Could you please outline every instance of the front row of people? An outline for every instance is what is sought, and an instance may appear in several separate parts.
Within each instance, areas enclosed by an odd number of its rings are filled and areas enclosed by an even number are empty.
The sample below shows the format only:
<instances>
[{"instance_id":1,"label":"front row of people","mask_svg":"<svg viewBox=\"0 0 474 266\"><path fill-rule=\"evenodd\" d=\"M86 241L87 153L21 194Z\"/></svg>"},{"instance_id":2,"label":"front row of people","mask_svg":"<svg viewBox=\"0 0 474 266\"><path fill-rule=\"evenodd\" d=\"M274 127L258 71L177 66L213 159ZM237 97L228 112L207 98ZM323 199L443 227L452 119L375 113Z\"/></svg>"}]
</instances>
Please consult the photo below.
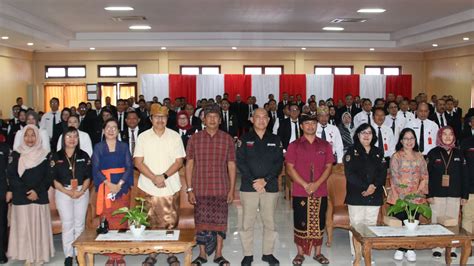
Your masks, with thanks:
<instances>
[{"instance_id":1,"label":"front row of people","mask_svg":"<svg viewBox=\"0 0 474 266\"><path fill-rule=\"evenodd\" d=\"M13 203L8 251L8 258L39 264L48 262L54 255L48 195L48 188L54 183L58 210L62 221L62 239L66 265L72 265L75 252L71 244L84 231L86 211L89 200L89 185L93 180L97 195L96 214L108 218L110 229L120 229L127 226L120 223L122 216L113 216L112 212L121 207L130 205L130 189L133 185L134 164L140 172L138 187L144 192L152 228L174 229L179 221L179 196L180 184L178 172L186 160L186 183L189 201L195 205L196 240L199 246L199 255L193 262L194 266L206 263L208 256L215 252L214 262L224 266L230 264L223 256L223 242L226 237L228 206L234 199L236 167L240 171L242 179L240 190L243 209L243 223L240 233L244 254L242 265L251 265L253 261L253 240L256 215L260 212L264 228L262 260L272 265L280 265L273 253L277 236L274 219L278 196L278 178L283 162L283 150L280 138L266 130L270 119L264 109L256 109L252 118L254 130L244 135L237 142L237 151L231 137L218 129L221 120L219 107L209 106L203 111L206 128L190 137L185 151L181 135L167 128L168 111L166 107L153 103L150 117L152 128L138 136L134 154L134 163L127 143L118 141L118 125L116 120L110 119L103 124L104 140L95 146L92 158L80 148L79 131L71 126L64 132L60 151L51 155L43 147L38 127L32 124L25 125L23 139L16 150L10 155L5 143L0 145L0 168L6 169L7 185L4 171L0 174L1 186L0 195ZM391 188L386 202L391 204L411 193L427 196L416 199L417 203L428 201L433 211L433 223L440 216L449 216L457 220L460 206L465 205L463 219L472 219L474 204L467 201L471 191L468 166L462 152L456 147L453 128L445 127L438 131L437 147L431 150L425 159L419 151L415 132L408 128L400 133L395 153L390 160ZM321 264L328 264L329 260L321 252L328 203L326 182L332 170L334 159L331 144L316 137L317 125L316 116L301 116L300 127L304 135L289 145L285 156L287 173L293 181L294 241L297 247L297 255L293 260L293 265L302 265L306 255L310 255ZM347 151L343 158L347 182L346 202L349 207L350 224L376 224L380 207L383 203L384 187L388 166L382 150L376 147L377 134L370 124L361 124L354 134L354 146ZM394 258L400 261L405 255L409 261L417 260L414 250L396 250ZM126 265L123 255L107 254L109 258L106 265ZM4 248L6 237L6 216L0 218L0 248ZM151 254L142 265L151 266L156 263L156 254ZM170 254L167 260L170 265L179 265L178 259ZM464 150L469 151L471 165L474 140ZM1 211L7 207L3 200L0 204ZM433 256L440 257L441 253L435 249ZM7 258L0 256L3 263ZM407 218L400 214L399 219Z\"/></svg>"}]
</instances>

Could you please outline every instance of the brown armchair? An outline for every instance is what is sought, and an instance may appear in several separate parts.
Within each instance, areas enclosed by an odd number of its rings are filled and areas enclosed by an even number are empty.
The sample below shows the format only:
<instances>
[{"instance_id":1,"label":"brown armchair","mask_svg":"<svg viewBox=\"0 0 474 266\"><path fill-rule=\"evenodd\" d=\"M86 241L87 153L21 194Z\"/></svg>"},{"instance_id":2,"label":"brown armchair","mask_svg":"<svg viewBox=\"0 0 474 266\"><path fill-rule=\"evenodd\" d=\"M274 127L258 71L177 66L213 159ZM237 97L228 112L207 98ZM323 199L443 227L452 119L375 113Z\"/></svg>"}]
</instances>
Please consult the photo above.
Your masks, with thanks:
<instances>
[{"instance_id":1,"label":"brown armchair","mask_svg":"<svg viewBox=\"0 0 474 266\"><path fill-rule=\"evenodd\" d=\"M346 180L344 172L344 167L342 164L338 164L332 167L332 172L327 181L328 197L328 207L326 215L326 226L328 238L327 242L327 246L330 247L333 239L333 228L343 228L348 230L350 227L350 223L349 219L348 208L346 204L344 203L346 194Z\"/></svg>"},{"instance_id":2,"label":"brown armchair","mask_svg":"<svg viewBox=\"0 0 474 266\"><path fill-rule=\"evenodd\" d=\"M58 234L62 232L62 225L58 210L55 201L55 191L54 187L51 186L48 191L48 195L49 203L51 218L52 228L53 234Z\"/></svg>"}]
</instances>

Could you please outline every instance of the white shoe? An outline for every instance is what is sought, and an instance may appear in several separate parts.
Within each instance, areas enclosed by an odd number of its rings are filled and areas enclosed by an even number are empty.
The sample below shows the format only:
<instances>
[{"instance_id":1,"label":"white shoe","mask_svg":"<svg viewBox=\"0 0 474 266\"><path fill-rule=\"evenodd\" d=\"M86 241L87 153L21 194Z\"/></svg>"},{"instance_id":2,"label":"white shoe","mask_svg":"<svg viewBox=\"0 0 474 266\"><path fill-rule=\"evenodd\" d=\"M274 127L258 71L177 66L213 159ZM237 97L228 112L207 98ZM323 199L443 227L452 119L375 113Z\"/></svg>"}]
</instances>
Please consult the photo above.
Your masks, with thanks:
<instances>
[{"instance_id":1,"label":"white shoe","mask_svg":"<svg viewBox=\"0 0 474 266\"><path fill-rule=\"evenodd\" d=\"M408 250L405 254L405 256L409 262L415 262L416 260L416 253L412 250Z\"/></svg>"},{"instance_id":2,"label":"white shoe","mask_svg":"<svg viewBox=\"0 0 474 266\"><path fill-rule=\"evenodd\" d=\"M394 260L400 261L403 260L404 256L404 252L399 250L397 250L394 255Z\"/></svg>"}]
</instances>

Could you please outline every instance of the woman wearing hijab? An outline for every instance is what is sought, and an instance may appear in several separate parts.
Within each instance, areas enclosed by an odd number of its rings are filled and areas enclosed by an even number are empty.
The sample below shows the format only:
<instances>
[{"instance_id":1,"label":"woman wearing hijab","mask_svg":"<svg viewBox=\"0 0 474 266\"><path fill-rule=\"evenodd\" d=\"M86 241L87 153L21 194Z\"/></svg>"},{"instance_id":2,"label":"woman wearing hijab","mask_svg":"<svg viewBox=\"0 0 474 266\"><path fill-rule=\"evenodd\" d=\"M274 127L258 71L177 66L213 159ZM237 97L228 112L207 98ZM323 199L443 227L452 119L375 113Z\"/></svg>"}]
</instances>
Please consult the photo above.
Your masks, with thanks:
<instances>
[{"instance_id":1,"label":"woman wearing hijab","mask_svg":"<svg viewBox=\"0 0 474 266\"><path fill-rule=\"evenodd\" d=\"M130 207L130 190L134 182L133 171L134 169L131 154L127 143L118 140L119 131L118 122L115 118L110 118L103 123L104 140L95 145L92 157L92 172L94 184L97 192L96 213L99 217L107 219L111 230L127 229L128 227L126 223L121 224L120 222L124 215L111 215L114 211L122 207ZM123 255L112 253L114 254L107 254L109 258L105 265L108 266L125 266L125 261Z\"/></svg>"},{"instance_id":2,"label":"woman wearing hijab","mask_svg":"<svg viewBox=\"0 0 474 266\"><path fill-rule=\"evenodd\" d=\"M44 129L40 129L39 126L39 117L37 113L33 111L28 111L26 114L26 124L33 125L35 125L39 130L39 136L41 137L42 141L42 145L45 150L49 153L50 152L50 148L49 137L47 131ZM23 140L24 130L19 130L15 136L15 137L13 145L13 150L16 150L20 145L20 144Z\"/></svg>"},{"instance_id":3,"label":"woman wearing hijab","mask_svg":"<svg viewBox=\"0 0 474 266\"><path fill-rule=\"evenodd\" d=\"M430 204L432 211L432 223L437 223L437 218L441 216L446 216L455 219L457 225L460 209L460 205L464 205L467 201L469 196L469 177L467 171L465 171L465 160L460 150L455 147L456 140L453 129L449 126L441 128L438 132L436 143L437 146L430 151L427 156L428 165L429 181L427 199ZM442 249L436 247L433 251L433 257L440 258ZM457 257L454 248L451 253L451 257Z\"/></svg>"},{"instance_id":4,"label":"woman wearing hijab","mask_svg":"<svg viewBox=\"0 0 474 266\"><path fill-rule=\"evenodd\" d=\"M188 141L191 137L196 131L196 129L193 129L191 124L190 123L189 115L186 111L182 110L183 111L178 112L176 119L176 126L175 131L178 132L181 137L183 142L184 148L186 148L187 144Z\"/></svg>"},{"instance_id":5,"label":"woman wearing hijab","mask_svg":"<svg viewBox=\"0 0 474 266\"><path fill-rule=\"evenodd\" d=\"M52 182L50 178L50 166L47 158L48 152L42 147L42 140L39 136L39 129L34 125L25 125L23 140L17 150L12 153L12 160L7 169L7 173L9 185L7 195L7 201L12 200L11 224L7 256L11 259L18 260L26 260L25 265L30 265L31 263L40 264L48 262L50 258L54 256L54 251L48 194L48 190Z\"/></svg>"},{"instance_id":6,"label":"woman wearing hijab","mask_svg":"<svg viewBox=\"0 0 474 266\"><path fill-rule=\"evenodd\" d=\"M415 194L421 195L419 196L421 197L410 200L414 203L419 204L426 203L425 195L428 193L428 174L427 165L422 153L419 152L416 135L413 129L409 128L405 128L400 133L398 142L396 146L396 151L392 156L390 160L391 182L391 189L387 199L388 204L395 204L398 199L404 199L406 195ZM416 253L412 250L400 249L395 252L394 259L397 260L403 260L404 255L410 263L416 261ZM408 218L406 212L401 212L394 216L403 221ZM416 218L418 220L419 213Z\"/></svg>"},{"instance_id":7,"label":"woman wearing hijab","mask_svg":"<svg viewBox=\"0 0 474 266\"><path fill-rule=\"evenodd\" d=\"M354 132L355 130L352 123L352 117L350 113L346 112L342 114L341 119L342 120L338 127L340 133L342 138L343 144L344 153L354 144L353 139Z\"/></svg>"}]
</instances>

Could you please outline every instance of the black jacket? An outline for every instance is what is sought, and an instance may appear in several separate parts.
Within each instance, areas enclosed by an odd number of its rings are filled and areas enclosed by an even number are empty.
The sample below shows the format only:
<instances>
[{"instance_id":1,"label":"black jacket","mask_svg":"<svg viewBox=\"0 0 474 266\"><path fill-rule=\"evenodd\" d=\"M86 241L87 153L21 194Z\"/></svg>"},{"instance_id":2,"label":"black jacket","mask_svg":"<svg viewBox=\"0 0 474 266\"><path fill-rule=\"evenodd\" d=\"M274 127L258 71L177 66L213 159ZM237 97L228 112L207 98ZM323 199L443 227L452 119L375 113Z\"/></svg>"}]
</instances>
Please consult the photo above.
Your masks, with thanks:
<instances>
[{"instance_id":1,"label":"black jacket","mask_svg":"<svg viewBox=\"0 0 474 266\"><path fill-rule=\"evenodd\" d=\"M221 123L219 129L229 134L233 137L237 136L238 128L238 119L236 113L233 113L235 112L229 110L228 113L228 121L225 121L223 114L223 112L221 112ZM229 130L227 130L227 122L229 125Z\"/></svg>"},{"instance_id":2,"label":"black jacket","mask_svg":"<svg viewBox=\"0 0 474 266\"><path fill-rule=\"evenodd\" d=\"M445 166L443 159L448 163L450 157L444 149L438 146L429 151L427 158L428 162L429 184L429 190L427 198L434 197L454 197L468 199L469 195L469 178L466 171L462 168L466 168L464 157L462 154L460 149L456 148L452 150L452 156L447 172L450 177L449 183L449 187L442 187L442 177L445 173Z\"/></svg>"},{"instance_id":3,"label":"black jacket","mask_svg":"<svg viewBox=\"0 0 474 266\"><path fill-rule=\"evenodd\" d=\"M0 200L5 200L5 197L7 189L6 171L8 164L9 152L9 148L7 144L5 143L0 143Z\"/></svg>"},{"instance_id":4,"label":"black jacket","mask_svg":"<svg viewBox=\"0 0 474 266\"><path fill-rule=\"evenodd\" d=\"M239 127L242 127L246 125L246 122L248 118L248 105L241 101L242 102L233 102L230 107L230 110L234 112L237 116L238 120L238 123Z\"/></svg>"},{"instance_id":5,"label":"black jacket","mask_svg":"<svg viewBox=\"0 0 474 266\"><path fill-rule=\"evenodd\" d=\"M461 144L461 150L466 162L465 170L469 179L469 194L474 194L474 137L471 136L471 137L464 139Z\"/></svg>"},{"instance_id":6,"label":"black jacket","mask_svg":"<svg viewBox=\"0 0 474 266\"><path fill-rule=\"evenodd\" d=\"M381 206L383 203L383 186L385 185L387 173L387 169L383 151L375 147L371 148L368 154L362 146L358 145L349 148L344 157L344 167L346 179L346 194L345 203L349 205L372 206ZM375 185L376 189L372 195L366 197L362 196L362 192L366 191L370 184Z\"/></svg>"},{"instance_id":7,"label":"black jacket","mask_svg":"<svg viewBox=\"0 0 474 266\"><path fill-rule=\"evenodd\" d=\"M280 125L279 123L278 133L277 133L280 138L282 142L283 148L286 149L288 148L289 142L291 138L291 134L292 128L294 125L291 121L291 118L287 118L279 121ZM300 135L298 136L302 136L303 135L300 127L297 128L300 130Z\"/></svg>"},{"instance_id":8,"label":"black jacket","mask_svg":"<svg viewBox=\"0 0 474 266\"><path fill-rule=\"evenodd\" d=\"M242 177L240 191L247 192L255 192L253 186L253 182L255 179L264 178L267 183L265 187L267 192L278 192L278 175L280 174L284 160L282 146L279 137L267 131L264 135L262 139L252 130L251 131L243 135L237 144L237 151L236 155L237 161L237 166Z\"/></svg>"},{"instance_id":9,"label":"black jacket","mask_svg":"<svg viewBox=\"0 0 474 266\"><path fill-rule=\"evenodd\" d=\"M347 106L340 107L342 108L337 109L336 114L336 122L337 124L341 123L342 118L342 114L348 111L348 110ZM356 114L362 111L358 107L357 109L354 103L351 108L351 112L350 112L352 119L353 119Z\"/></svg>"},{"instance_id":10,"label":"black jacket","mask_svg":"<svg viewBox=\"0 0 474 266\"><path fill-rule=\"evenodd\" d=\"M68 186L71 185L71 180L73 177L72 172L69 168L71 167L65 153L62 150L56 153L53 153L50 164L51 166L51 173L52 179L60 183L64 186ZM73 158L76 159L68 158L74 166L74 176L77 180L80 187L86 179L92 179L92 170L91 159L85 151L79 149Z\"/></svg>"},{"instance_id":11,"label":"black jacket","mask_svg":"<svg viewBox=\"0 0 474 266\"><path fill-rule=\"evenodd\" d=\"M196 131L201 131L196 128L192 127L188 130L185 131L187 132L183 135L180 135L183 143L184 148L186 149L187 145L187 143L194 133L196 133ZM180 134L179 133L179 128L176 127L172 129Z\"/></svg>"},{"instance_id":12,"label":"black jacket","mask_svg":"<svg viewBox=\"0 0 474 266\"><path fill-rule=\"evenodd\" d=\"M16 152L12 152L12 162L8 165L7 172L9 186L7 191L11 191L13 195L12 203L15 205L40 204L49 204L48 191L52 183L50 172L49 156L42 161L39 165L33 168L24 170L25 171L21 178L18 173L18 161L20 154ZM26 193L30 190L34 190L38 196L38 200L34 201L30 201L27 197Z\"/></svg>"}]
</instances>

